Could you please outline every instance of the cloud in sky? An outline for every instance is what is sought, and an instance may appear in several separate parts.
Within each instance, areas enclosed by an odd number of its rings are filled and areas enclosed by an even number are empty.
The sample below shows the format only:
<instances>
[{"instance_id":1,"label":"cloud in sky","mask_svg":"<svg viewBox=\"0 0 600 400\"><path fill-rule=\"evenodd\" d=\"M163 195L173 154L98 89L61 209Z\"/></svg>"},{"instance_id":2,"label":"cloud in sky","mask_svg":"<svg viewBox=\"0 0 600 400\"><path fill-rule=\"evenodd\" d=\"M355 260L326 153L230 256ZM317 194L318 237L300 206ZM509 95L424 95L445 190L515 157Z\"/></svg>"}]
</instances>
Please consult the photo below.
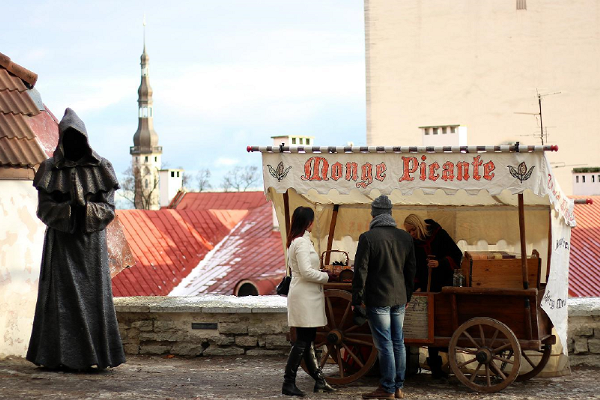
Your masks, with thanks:
<instances>
[{"instance_id":1,"label":"cloud in sky","mask_svg":"<svg viewBox=\"0 0 600 400\"><path fill-rule=\"evenodd\" d=\"M3 21L0 52L39 75L36 86L49 109L60 119L66 107L72 107L85 122L96 151L111 160L119 174L130 165L129 149L137 124L137 92L140 82L140 59L143 41L142 17L146 15L146 45L150 60L150 82L154 92L154 122L163 151L163 160L191 171L212 167L211 183L218 187L224 174L235 165L260 165L260 155L245 153L246 145L270 145L274 135L301 134L315 136L317 145L366 143L363 0L267 0L253 3L243 0L201 1L129 1L23 0L3 5L6 15L16 16Z\"/></svg>"}]
</instances>

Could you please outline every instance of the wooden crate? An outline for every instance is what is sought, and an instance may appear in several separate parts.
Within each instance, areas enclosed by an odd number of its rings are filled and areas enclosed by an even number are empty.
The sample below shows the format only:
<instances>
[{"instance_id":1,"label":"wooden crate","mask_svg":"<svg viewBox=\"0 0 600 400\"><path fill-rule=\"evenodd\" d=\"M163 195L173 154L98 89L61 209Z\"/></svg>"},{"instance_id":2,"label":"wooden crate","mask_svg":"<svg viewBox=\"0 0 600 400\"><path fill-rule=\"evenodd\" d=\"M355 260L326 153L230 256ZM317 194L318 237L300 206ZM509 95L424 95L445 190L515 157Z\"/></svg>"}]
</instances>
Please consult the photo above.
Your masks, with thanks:
<instances>
[{"instance_id":1,"label":"wooden crate","mask_svg":"<svg viewBox=\"0 0 600 400\"><path fill-rule=\"evenodd\" d=\"M511 256L504 252L495 252L491 251L485 252L466 252L461 265L462 271L466 281L466 286L477 288L498 288L519 289L523 289L521 259ZM532 254L527 260L529 288L539 288L540 283L541 261L538 253L535 249Z\"/></svg>"}]
</instances>

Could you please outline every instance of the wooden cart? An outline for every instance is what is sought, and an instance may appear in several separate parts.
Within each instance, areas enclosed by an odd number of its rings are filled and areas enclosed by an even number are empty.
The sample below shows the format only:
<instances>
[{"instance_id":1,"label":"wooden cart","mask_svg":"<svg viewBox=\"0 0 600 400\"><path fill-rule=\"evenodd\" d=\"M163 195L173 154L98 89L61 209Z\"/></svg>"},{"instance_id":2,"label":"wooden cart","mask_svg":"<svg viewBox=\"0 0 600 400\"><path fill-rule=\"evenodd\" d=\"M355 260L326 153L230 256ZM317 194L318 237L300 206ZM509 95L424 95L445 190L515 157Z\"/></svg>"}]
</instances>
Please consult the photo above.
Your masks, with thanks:
<instances>
[{"instance_id":1,"label":"wooden cart","mask_svg":"<svg viewBox=\"0 0 600 400\"><path fill-rule=\"evenodd\" d=\"M547 364L556 338L552 333L553 325L543 308L543 303L566 295L567 288L550 275L562 273L568 266L568 251L555 244L567 239L573 224L572 203L559 190L543 152L556 149L545 146L516 147L512 146L443 148L332 148L249 147L248 151L262 151L266 195L273 201L278 218L285 230L281 229L284 242L290 219L290 211L299 205L310 206L317 212L313 233L316 247L323 249L322 264L328 265L333 248L349 242L348 237L355 243L359 234L368 229L370 202L380 193L388 193L393 203L393 216L400 223L408 213L435 213L435 217L451 215L449 226L454 221L455 239L484 240L494 243L502 240L514 248L512 254L496 251L481 252L467 251L461 265L466 281L465 287L445 287L439 293L415 293L407 307L405 319L405 344L448 348L449 365L458 379L471 389L482 392L497 392L516 380L525 380L536 376ZM347 384L366 374L376 362L377 354L368 325L355 326L351 306L351 282L330 282L324 285L328 325L318 330L315 346L329 381L334 384ZM562 225L561 238L552 238L553 226ZM545 259L535 250L526 252L533 247L541 247ZM564 321L555 316L562 329ZM372 188L379 191L371 195Z\"/></svg>"}]
</instances>

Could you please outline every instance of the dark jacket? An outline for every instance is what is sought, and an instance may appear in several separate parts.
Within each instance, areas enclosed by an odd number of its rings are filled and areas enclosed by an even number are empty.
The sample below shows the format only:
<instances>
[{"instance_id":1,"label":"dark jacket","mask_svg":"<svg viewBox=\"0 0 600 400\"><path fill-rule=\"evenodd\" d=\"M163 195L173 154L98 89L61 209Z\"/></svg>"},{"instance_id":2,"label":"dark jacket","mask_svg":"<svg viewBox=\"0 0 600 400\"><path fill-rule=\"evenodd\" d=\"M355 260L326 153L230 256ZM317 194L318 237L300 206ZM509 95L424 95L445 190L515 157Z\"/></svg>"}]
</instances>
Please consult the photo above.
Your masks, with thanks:
<instances>
[{"instance_id":1,"label":"dark jacket","mask_svg":"<svg viewBox=\"0 0 600 400\"><path fill-rule=\"evenodd\" d=\"M462 253L454 241L444 229L435 221L431 219L426 219L425 221L428 227L428 235L425 240L414 240L417 266L417 271L415 281L415 289L420 287L421 291L427 291L428 272L427 259L427 255L435 255L439 265L437 268L432 268L431 286L430 291L435 292L439 292L443 286L452 286L453 282L453 271L461 266Z\"/></svg>"},{"instance_id":2,"label":"dark jacket","mask_svg":"<svg viewBox=\"0 0 600 400\"><path fill-rule=\"evenodd\" d=\"M406 304L410 300L413 290L414 279L416 268L414 249L411 236L405 231L391 226L375 227L360 235L355 260L353 285L353 297L352 304L357 305L363 304L373 307L380 307Z\"/></svg>"}]
</instances>

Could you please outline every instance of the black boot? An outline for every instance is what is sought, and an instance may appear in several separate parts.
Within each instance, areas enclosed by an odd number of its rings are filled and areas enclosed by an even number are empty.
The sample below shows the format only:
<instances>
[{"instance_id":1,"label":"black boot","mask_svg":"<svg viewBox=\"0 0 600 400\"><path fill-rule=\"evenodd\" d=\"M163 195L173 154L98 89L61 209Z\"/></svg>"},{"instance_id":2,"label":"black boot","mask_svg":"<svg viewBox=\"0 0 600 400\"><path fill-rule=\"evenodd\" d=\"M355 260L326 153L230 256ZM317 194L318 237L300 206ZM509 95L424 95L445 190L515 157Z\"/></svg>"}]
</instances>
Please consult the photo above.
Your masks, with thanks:
<instances>
[{"instance_id":1,"label":"black boot","mask_svg":"<svg viewBox=\"0 0 600 400\"><path fill-rule=\"evenodd\" d=\"M438 356L431 356L426 359L427 363L430 367L433 379L438 380L443 380L448 378L448 374L442 370L442 360L441 356L437 355Z\"/></svg>"},{"instance_id":2,"label":"black boot","mask_svg":"<svg viewBox=\"0 0 600 400\"><path fill-rule=\"evenodd\" d=\"M296 341L290 352L285 369L284 378L284 382L282 388L282 394L292 396L304 397L304 393L297 387L295 383L297 372L302 360L303 355L307 346L306 342Z\"/></svg>"},{"instance_id":3,"label":"black boot","mask_svg":"<svg viewBox=\"0 0 600 400\"><path fill-rule=\"evenodd\" d=\"M314 349L312 342L306 349L304 354L304 358L305 364L309 374L315 381L314 392L332 392L337 391L327 383L321 368L318 365Z\"/></svg>"}]
</instances>

